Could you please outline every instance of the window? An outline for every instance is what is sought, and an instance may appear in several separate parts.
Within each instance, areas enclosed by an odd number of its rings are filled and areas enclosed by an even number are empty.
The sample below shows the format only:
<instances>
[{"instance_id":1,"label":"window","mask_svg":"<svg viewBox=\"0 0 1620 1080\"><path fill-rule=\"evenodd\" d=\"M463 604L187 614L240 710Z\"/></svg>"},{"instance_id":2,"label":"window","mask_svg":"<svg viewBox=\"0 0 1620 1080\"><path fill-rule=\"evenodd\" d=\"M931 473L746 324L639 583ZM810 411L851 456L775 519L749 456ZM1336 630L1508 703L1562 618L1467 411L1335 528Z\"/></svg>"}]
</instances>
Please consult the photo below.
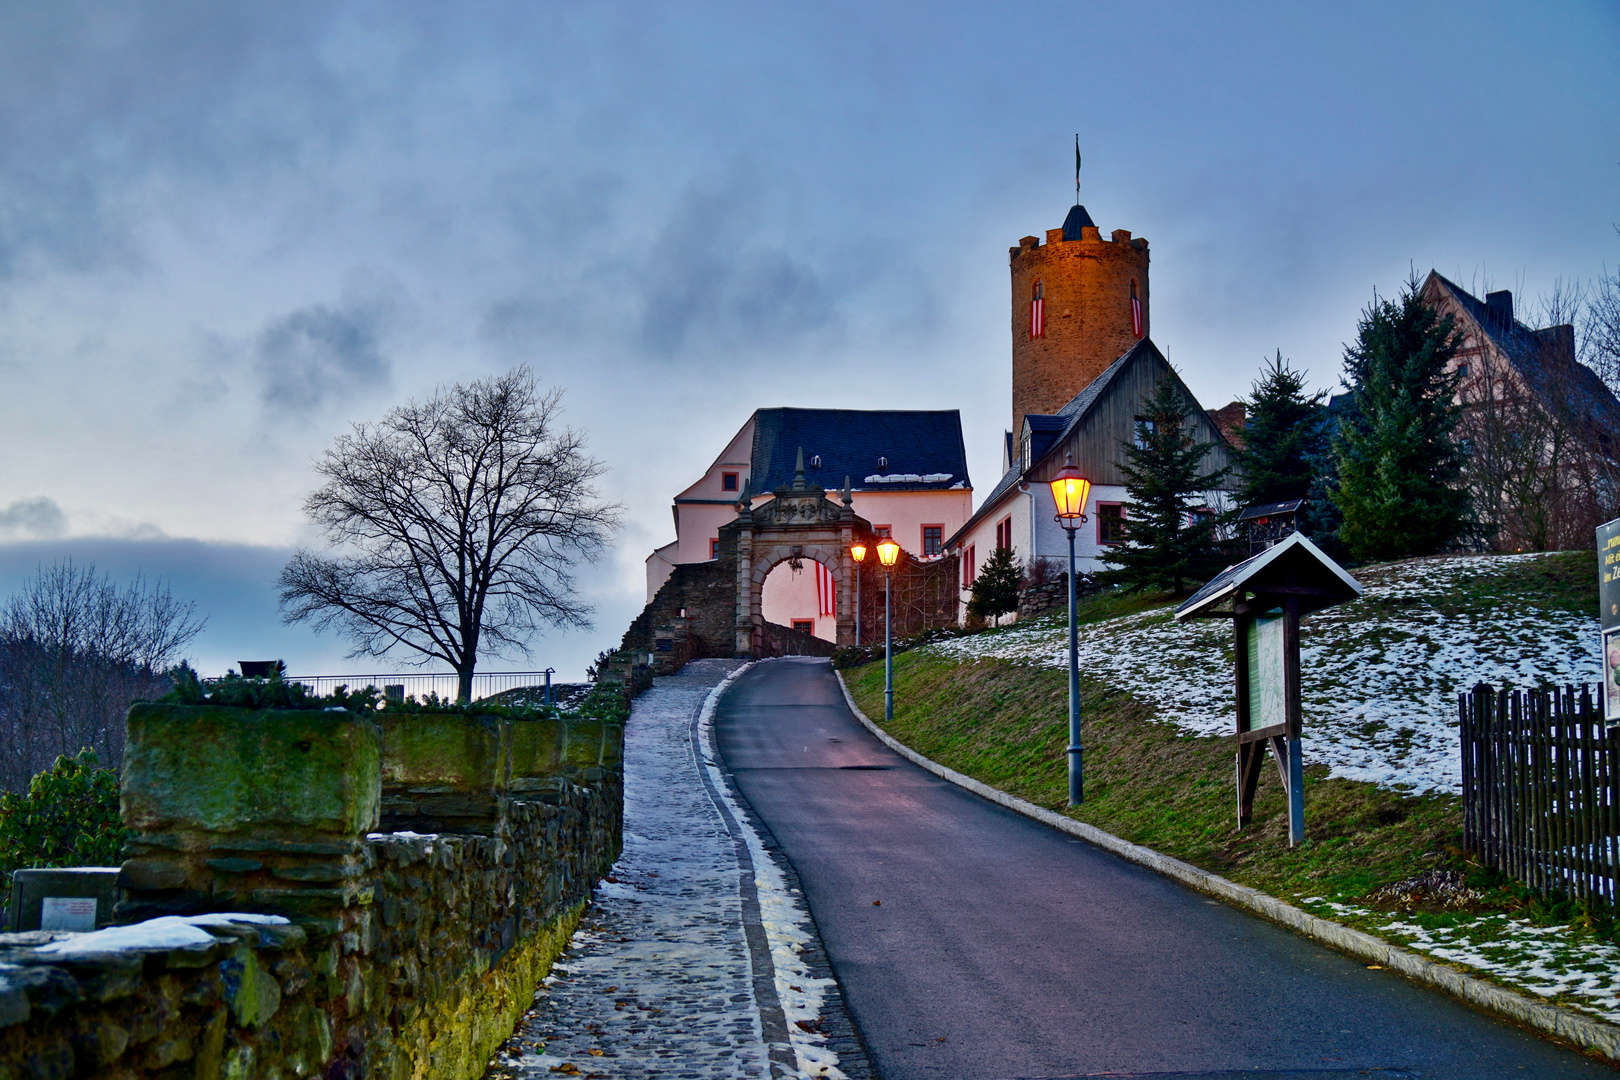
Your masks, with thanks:
<instances>
[{"instance_id":1,"label":"window","mask_svg":"<svg viewBox=\"0 0 1620 1080\"><path fill-rule=\"evenodd\" d=\"M1456 370L1457 375L1462 378L1467 378L1469 374L1469 365L1465 363L1457 365Z\"/></svg>"},{"instance_id":2,"label":"window","mask_svg":"<svg viewBox=\"0 0 1620 1080\"><path fill-rule=\"evenodd\" d=\"M998 523L996 527L996 550L1012 549L1012 524L1010 515Z\"/></svg>"},{"instance_id":3,"label":"window","mask_svg":"<svg viewBox=\"0 0 1620 1080\"><path fill-rule=\"evenodd\" d=\"M976 575L976 545L970 545L964 550L962 558L963 580L963 589L971 588Z\"/></svg>"},{"instance_id":4,"label":"window","mask_svg":"<svg viewBox=\"0 0 1620 1080\"><path fill-rule=\"evenodd\" d=\"M923 557L927 558L940 556L942 549L943 525L923 525L921 529L922 544L921 548Z\"/></svg>"},{"instance_id":5,"label":"window","mask_svg":"<svg viewBox=\"0 0 1620 1080\"><path fill-rule=\"evenodd\" d=\"M1031 439L1027 436L1021 441L1020 458L1020 472L1027 472L1032 464L1032 456Z\"/></svg>"},{"instance_id":6,"label":"window","mask_svg":"<svg viewBox=\"0 0 1620 1080\"><path fill-rule=\"evenodd\" d=\"M874 525L873 528L875 534L879 539L891 537L892 528L891 525L884 524L882 525Z\"/></svg>"},{"instance_id":7,"label":"window","mask_svg":"<svg viewBox=\"0 0 1620 1080\"><path fill-rule=\"evenodd\" d=\"M736 472L722 472L722 490L728 492L735 492L739 490L739 474Z\"/></svg>"},{"instance_id":8,"label":"window","mask_svg":"<svg viewBox=\"0 0 1620 1080\"><path fill-rule=\"evenodd\" d=\"M1130 303L1134 337L1141 339L1144 335L1142 308L1138 292L1137 282L1133 279L1130 284Z\"/></svg>"},{"instance_id":9,"label":"window","mask_svg":"<svg viewBox=\"0 0 1620 1080\"><path fill-rule=\"evenodd\" d=\"M808 620L794 619L792 622L792 629L803 633L810 634L814 634L814 620Z\"/></svg>"},{"instance_id":10,"label":"window","mask_svg":"<svg viewBox=\"0 0 1620 1080\"><path fill-rule=\"evenodd\" d=\"M1032 286L1030 317L1030 326L1029 335L1031 339L1044 337L1044 290L1042 281L1038 280Z\"/></svg>"},{"instance_id":11,"label":"window","mask_svg":"<svg viewBox=\"0 0 1620 1080\"><path fill-rule=\"evenodd\" d=\"M1147 449L1149 441L1156 431L1156 421L1141 417L1135 417L1134 443L1137 449Z\"/></svg>"},{"instance_id":12,"label":"window","mask_svg":"<svg viewBox=\"0 0 1620 1080\"><path fill-rule=\"evenodd\" d=\"M1122 503L1110 503L1098 502L1096 506L1097 520L1097 542L1102 545L1125 543L1124 525L1126 511Z\"/></svg>"},{"instance_id":13,"label":"window","mask_svg":"<svg viewBox=\"0 0 1620 1080\"><path fill-rule=\"evenodd\" d=\"M709 544L709 558L712 560L718 558L719 550L718 546L719 544L718 538L711 538Z\"/></svg>"},{"instance_id":14,"label":"window","mask_svg":"<svg viewBox=\"0 0 1620 1080\"><path fill-rule=\"evenodd\" d=\"M1190 509L1187 515L1186 527L1191 528L1195 527L1202 521L1214 522L1217 516L1216 511L1209 507L1199 507Z\"/></svg>"}]
</instances>

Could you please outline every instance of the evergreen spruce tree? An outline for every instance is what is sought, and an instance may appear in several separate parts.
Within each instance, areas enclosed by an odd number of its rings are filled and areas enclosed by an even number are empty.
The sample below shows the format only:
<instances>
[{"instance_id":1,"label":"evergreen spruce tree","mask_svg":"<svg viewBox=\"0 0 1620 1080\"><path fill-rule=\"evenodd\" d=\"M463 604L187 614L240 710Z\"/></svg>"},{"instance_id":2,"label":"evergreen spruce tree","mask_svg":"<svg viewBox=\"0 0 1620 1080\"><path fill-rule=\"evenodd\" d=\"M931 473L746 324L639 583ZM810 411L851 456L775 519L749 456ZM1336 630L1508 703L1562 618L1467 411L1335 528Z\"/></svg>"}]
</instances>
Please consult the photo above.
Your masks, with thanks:
<instances>
[{"instance_id":1,"label":"evergreen spruce tree","mask_svg":"<svg viewBox=\"0 0 1620 1080\"><path fill-rule=\"evenodd\" d=\"M1266 504L1308 497L1314 474L1312 457L1324 447L1323 403L1324 391L1308 396L1304 392L1304 374L1291 369L1278 350L1275 359L1266 362L1247 402L1242 444L1235 456L1242 480L1241 497L1245 505Z\"/></svg>"},{"instance_id":2,"label":"evergreen spruce tree","mask_svg":"<svg viewBox=\"0 0 1620 1080\"><path fill-rule=\"evenodd\" d=\"M1099 575L1104 582L1121 584L1131 591L1163 588L1182 596L1222 568L1226 557L1217 540L1218 522L1213 515L1188 513L1203 504L1203 493L1213 489L1226 476L1226 468L1207 473L1199 471L1213 445L1196 441L1186 427L1187 404L1173 380L1164 378L1143 405L1143 417L1137 421L1137 445L1122 444L1125 454L1124 471L1129 505L1124 527L1127 543L1103 557L1116 568Z\"/></svg>"},{"instance_id":3,"label":"evergreen spruce tree","mask_svg":"<svg viewBox=\"0 0 1620 1080\"><path fill-rule=\"evenodd\" d=\"M970 617L989 619L1017 611L1021 580L1021 572L1016 556L1011 548L997 548L979 569L971 588L971 597L966 610Z\"/></svg>"},{"instance_id":4,"label":"evergreen spruce tree","mask_svg":"<svg viewBox=\"0 0 1620 1080\"><path fill-rule=\"evenodd\" d=\"M1346 348L1344 382L1353 395L1354 407L1339 424L1332 448L1339 472L1334 500L1344 518L1339 533L1354 558L1366 561L1435 554L1459 537L1469 525L1469 497L1460 479L1466 455L1454 435L1462 413L1455 399L1458 376L1445 370L1461 342L1450 315L1443 318L1419 296L1419 282L1412 277L1396 300L1376 300L1363 312L1356 343Z\"/></svg>"}]
</instances>

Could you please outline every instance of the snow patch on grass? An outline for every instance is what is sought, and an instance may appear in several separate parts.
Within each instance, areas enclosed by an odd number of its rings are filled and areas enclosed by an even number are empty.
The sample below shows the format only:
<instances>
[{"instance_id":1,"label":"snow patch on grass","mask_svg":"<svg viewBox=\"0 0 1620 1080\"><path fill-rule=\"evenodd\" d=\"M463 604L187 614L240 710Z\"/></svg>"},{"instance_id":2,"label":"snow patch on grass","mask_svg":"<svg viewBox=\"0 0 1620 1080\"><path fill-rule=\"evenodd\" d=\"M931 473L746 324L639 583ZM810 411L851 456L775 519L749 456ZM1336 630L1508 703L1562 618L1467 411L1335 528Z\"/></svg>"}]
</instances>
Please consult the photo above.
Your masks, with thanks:
<instances>
[{"instance_id":1,"label":"snow patch on grass","mask_svg":"<svg viewBox=\"0 0 1620 1080\"><path fill-rule=\"evenodd\" d=\"M1519 686L1591 682L1600 680L1599 620L1553 609L1527 617L1517 605L1501 604L1483 614L1455 615L1438 610L1431 598L1463 590L1476 574L1544 556L1437 557L1374 569L1365 576L1366 597L1307 617L1301 627L1303 750L1306 763L1327 765L1332 776L1364 781L1407 793L1461 792L1456 695L1480 681ZM1080 627L1080 669L1118 684L1158 710L1159 718L1199 736L1227 735L1234 731L1232 627L1229 620L1196 620L1176 625L1168 607ZM1067 666L1066 627L1057 620L936 643L923 650L958 662L992 657L1054 667Z\"/></svg>"},{"instance_id":2,"label":"snow patch on grass","mask_svg":"<svg viewBox=\"0 0 1620 1080\"><path fill-rule=\"evenodd\" d=\"M1481 971L1514 988L1569 1005L1612 1022L1620 1022L1620 947L1574 936L1565 925L1539 926L1501 914L1433 920L1437 925L1425 926L1409 917L1374 911L1362 906L1338 903L1319 897L1305 897L1297 902L1317 914L1350 922L1433 958Z\"/></svg>"}]
</instances>

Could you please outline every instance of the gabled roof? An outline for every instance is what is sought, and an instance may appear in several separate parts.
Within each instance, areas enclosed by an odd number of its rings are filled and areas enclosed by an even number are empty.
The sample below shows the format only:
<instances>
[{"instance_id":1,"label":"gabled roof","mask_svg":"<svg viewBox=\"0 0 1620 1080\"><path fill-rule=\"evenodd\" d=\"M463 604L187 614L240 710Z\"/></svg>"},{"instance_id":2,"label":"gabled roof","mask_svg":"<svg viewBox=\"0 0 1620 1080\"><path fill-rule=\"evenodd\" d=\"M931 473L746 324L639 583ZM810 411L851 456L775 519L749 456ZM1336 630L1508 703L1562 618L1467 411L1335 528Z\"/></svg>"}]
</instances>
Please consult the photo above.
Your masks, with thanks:
<instances>
[{"instance_id":1,"label":"gabled roof","mask_svg":"<svg viewBox=\"0 0 1620 1080\"><path fill-rule=\"evenodd\" d=\"M749 489L757 496L792 482L797 452L803 448L807 479L829 491L841 490L847 475L854 490L889 491L965 489L971 486L958 410L923 411L776 408L756 410Z\"/></svg>"},{"instance_id":2,"label":"gabled roof","mask_svg":"<svg viewBox=\"0 0 1620 1080\"><path fill-rule=\"evenodd\" d=\"M1572 395L1586 404L1591 417L1612 429L1620 426L1620 402L1594 371L1575 360L1572 333L1563 326L1534 330L1475 297L1439 273L1431 270L1431 276L1445 288L1471 321L1509 360L1533 390L1544 397ZM1507 311L1511 313L1511 293L1509 297Z\"/></svg>"},{"instance_id":3,"label":"gabled roof","mask_svg":"<svg viewBox=\"0 0 1620 1080\"><path fill-rule=\"evenodd\" d=\"M1174 617L1176 621L1219 613L1216 609L1225 601L1244 591L1266 594L1270 588L1300 596L1301 615L1363 595L1363 586L1301 533L1294 534L1249 559L1227 568L1175 609Z\"/></svg>"},{"instance_id":4,"label":"gabled roof","mask_svg":"<svg viewBox=\"0 0 1620 1080\"><path fill-rule=\"evenodd\" d=\"M1152 355L1169 366L1150 339L1144 338L1119 358L1052 416L1063 421L1057 435L1050 438L1045 449L1030 464L1031 471L1060 447L1121 371L1138 355ZM964 525L946 543L947 548L980 522L995 506L998 499L1018 483L1024 473L1020 462L1015 459L1011 467ZM1049 417L1026 415L1026 421L1035 420L1043 424Z\"/></svg>"}]
</instances>

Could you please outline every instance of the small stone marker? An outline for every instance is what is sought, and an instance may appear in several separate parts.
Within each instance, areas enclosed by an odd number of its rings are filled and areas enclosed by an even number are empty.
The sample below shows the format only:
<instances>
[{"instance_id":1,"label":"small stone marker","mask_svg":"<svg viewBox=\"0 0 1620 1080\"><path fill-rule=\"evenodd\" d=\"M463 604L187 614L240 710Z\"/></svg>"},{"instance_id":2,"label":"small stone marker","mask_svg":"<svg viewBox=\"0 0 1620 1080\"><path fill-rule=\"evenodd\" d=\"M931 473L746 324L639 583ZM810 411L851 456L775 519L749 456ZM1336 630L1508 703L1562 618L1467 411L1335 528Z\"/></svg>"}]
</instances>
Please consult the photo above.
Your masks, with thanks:
<instances>
[{"instance_id":1,"label":"small stone marker","mask_svg":"<svg viewBox=\"0 0 1620 1080\"><path fill-rule=\"evenodd\" d=\"M10 929L13 933L37 930L93 930L110 922L114 906L119 898L118 881L119 868L78 868L26 869L13 871L9 904Z\"/></svg>"},{"instance_id":2,"label":"small stone marker","mask_svg":"<svg viewBox=\"0 0 1620 1080\"><path fill-rule=\"evenodd\" d=\"M96 928L97 902L94 898L70 897L44 897L42 903L40 929L47 931L91 931Z\"/></svg>"}]
</instances>

